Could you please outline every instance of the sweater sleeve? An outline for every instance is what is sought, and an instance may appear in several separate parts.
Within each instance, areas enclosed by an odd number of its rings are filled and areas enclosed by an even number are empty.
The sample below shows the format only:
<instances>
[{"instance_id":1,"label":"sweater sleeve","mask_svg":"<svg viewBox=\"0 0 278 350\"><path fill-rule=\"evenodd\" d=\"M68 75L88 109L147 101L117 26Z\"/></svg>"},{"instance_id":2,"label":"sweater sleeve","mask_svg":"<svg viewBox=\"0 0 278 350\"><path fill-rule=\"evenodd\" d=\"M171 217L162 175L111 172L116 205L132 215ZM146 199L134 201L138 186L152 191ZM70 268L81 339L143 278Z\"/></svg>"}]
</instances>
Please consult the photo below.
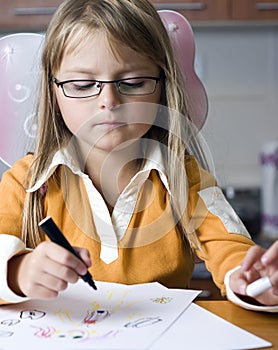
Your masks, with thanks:
<instances>
[{"instance_id":1,"label":"sweater sleeve","mask_svg":"<svg viewBox=\"0 0 278 350\"><path fill-rule=\"evenodd\" d=\"M241 299L234 293L230 287L229 282L231 274L235 271L241 267L239 266L238 266L233 269L227 272L225 278L225 282L227 298L232 302L237 305L242 307L248 310L256 311L260 311L273 313L277 313L278 311L278 305L272 306L259 305L255 305L248 303L245 301Z\"/></svg>"},{"instance_id":2,"label":"sweater sleeve","mask_svg":"<svg viewBox=\"0 0 278 350\"><path fill-rule=\"evenodd\" d=\"M240 265L250 247L255 244L252 240L250 236L242 222L225 198L220 188L216 186L211 187L198 191L199 201L199 210L198 217L199 225L197 229L201 246L197 253L199 257L205 261L207 268L212 274L215 283L220 289L222 294L226 295L226 290L224 282L224 278L227 272L237 266Z\"/></svg>"},{"instance_id":3,"label":"sweater sleeve","mask_svg":"<svg viewBox=\"0 0 278 350\"><path fill-rule=\"evenodd\" d=\"M11 234L21 238L22 219L22 215L24 203L26 195L26 183L28 171L31 162L33 157L32 155L28 155L21 160L15 163L13 167L8 170L2 175L2 179L0 183L0 234Z\"/></svg>"},{"instance_id":4,"label":"sweater sleeve","mask_svg":"<svg viewBox=\"0 0 278 350\"><path fill-rule=\"evenodd\" d=\"M229 300L238 305L244 308L257 311L277 312L277 307L257 306L244 302L234 294L229 285L229 279L231 274L241 263L250 247L255 244L252 240L250 235L241 220L226 199L222 191L217 185L215 178L212 175L200 168L196 161L191 158L187 163L187 170L189 187L188 204L189 219L190 221L189 227L194 229L198 236L200 245L196 249L197 256L205 262L207 268L211 273L214 281L221 291L222 295L226 295Z\"/></svg>"},{"instance_id":5,"label":"sweater sleeve","mask_svg":"<svg viewBox=\"0 0 278 350\"><path fill-rule=\"evenodd\" d=\"M0 304L20 302L27 300L29 298L19 296L12 292L7 283L7 265L10 258L18 254L25 252L25 246L23 242L18 238L14 236L10 235L1 234L0 237L0 296Z\"/></svg>"},{"instance_id":6,"label":"sweater sleeve","mask_svg":"<svg viewBox=\"0 0 278 350\"><path fill-rule=\"evenodd\" d=\"M225 274L230 270L239 265L243 259L247 251L254 243L240 219L225 198L221 190L217 185L215 178L209 173L201 168L195 159L191 157L186 163L187 167L188 185L189 189L187 210L189 214L189 228L197 233L199 245L196 249L197 256L205 262L207 269L211 272L214 282L220 289L224 296L226 292L224 281Z\"/></svg>"},{"instance_id":7,"label":"sweater sleeve","mask_svg":"<svg viewBox=\"0 0 278 350\"><path fill-rule=\"evenodd\" d=\"M33 156L29 155L19 161L10 169L3 174L0 184L0 266L0 304L12 302L19 302L28 299L15 295L9 288L7 282L7 265L10 258L18 254L24 253L26 249L25 245L21 239L22 213L25 197L25 189L24 185L27 172Z\"/></svg>"}]
</instances>

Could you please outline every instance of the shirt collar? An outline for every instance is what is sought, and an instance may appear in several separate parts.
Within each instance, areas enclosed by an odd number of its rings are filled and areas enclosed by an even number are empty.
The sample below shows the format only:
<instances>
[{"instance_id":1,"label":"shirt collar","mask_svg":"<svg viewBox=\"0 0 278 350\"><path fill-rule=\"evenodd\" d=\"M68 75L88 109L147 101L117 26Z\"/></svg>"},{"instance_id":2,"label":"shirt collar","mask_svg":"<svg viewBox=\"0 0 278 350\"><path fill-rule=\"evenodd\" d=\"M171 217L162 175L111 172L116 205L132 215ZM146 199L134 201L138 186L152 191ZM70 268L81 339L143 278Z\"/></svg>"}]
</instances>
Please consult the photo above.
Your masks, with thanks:
<instances>
[{"instance_id":1,"label":"shirt collar","mask_svg":"<svg viewBox=\"0 0 278 350\"><path fill-rule=\"evenodd\" d=\"M62 148L54 154L53 158L49 166L37 181L31 188L27 189L27 192L34 192L38 190L52 175L56 169L60 165L64 165L68 167L73 173L83 178L88 176L82 171L78 160L76 152L70 144L69 146ZM139 171L131 181L135 178L141 177L139 175L144 173L149 172L154 169L158 171L160 178L170 195L169 185L165 169L162 151L158 143L156 142L149 142L148 145L145 144L143 152L145 161L143 168Z\"/></svg>"}]
</instances>

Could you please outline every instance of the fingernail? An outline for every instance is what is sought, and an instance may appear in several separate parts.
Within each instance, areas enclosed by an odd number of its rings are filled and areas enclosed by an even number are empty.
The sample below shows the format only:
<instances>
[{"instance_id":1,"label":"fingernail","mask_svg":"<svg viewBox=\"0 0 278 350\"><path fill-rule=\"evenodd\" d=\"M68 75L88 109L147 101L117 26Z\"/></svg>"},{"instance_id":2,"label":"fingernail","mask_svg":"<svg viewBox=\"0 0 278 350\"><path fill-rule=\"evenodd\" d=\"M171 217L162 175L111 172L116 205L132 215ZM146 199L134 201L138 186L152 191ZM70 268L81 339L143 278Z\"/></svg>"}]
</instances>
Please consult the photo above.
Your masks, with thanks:
<instances>
[{"instance_id":1,"label":"fingernail","mask_svg":"<svg viewBox=\"0 0 278 350\"><path fill-rule=\"evenodd\" d=\"M269 264L268 263L268 256L267 255L263 255L261 258L261 262L265 265Z\"/></svg>"}]
</instances>

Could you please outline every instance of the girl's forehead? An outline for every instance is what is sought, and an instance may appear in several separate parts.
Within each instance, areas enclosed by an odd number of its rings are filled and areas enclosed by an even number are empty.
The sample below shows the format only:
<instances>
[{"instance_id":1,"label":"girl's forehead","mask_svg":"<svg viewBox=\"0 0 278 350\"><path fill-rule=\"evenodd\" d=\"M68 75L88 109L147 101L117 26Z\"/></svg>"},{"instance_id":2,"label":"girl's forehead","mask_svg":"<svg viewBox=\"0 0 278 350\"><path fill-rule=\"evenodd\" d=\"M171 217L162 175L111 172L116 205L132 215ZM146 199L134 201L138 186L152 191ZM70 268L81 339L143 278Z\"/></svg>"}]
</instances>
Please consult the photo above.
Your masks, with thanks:
<instances>
[{"instance_id":1,"label":"girl's forehead","mask_svg":"<svg viewBox=\"0 0 278 350\"><path fill-rule=\"evenodd\" d=\"M77 34L65 49L61 63L60 69L72 70L77 66L87 68L88 71L91 68L100 70L110 66L114 68L123 67L123 68L132 70L132 67L143 67L147 65L152 65L152 61L145 55L136 51L124 43L118 42L112 39L112 41L104 32L98 31L87 35L82 41Z\"/></svg>"},{"instance_id":2,"label":"girl's forehead","mask_svg":"<svg viewBox=\"0 0 278 350\"><path fill-rule=\"evenodd\" d=\"M67 42L64 48L63 56L82 56L82 54L91 51L91 55L96 55L101 49L105 48L108 52L116 57L121 57L121 52L123 52L123 48L125 49L124 51L128 50L129 48L127 44L115 40L102 31L97 30L89 32L85 32L81 30L69 35Z\"/></svg>"},{"instance_id":3,"label":"girl's forehead","mask_svg":"<svg viewBox=\"0 0 278 350\"><path fill-rule=\"evenodd\" d=\"M98 35L98 31L96 30L89 30L88 28L81 26L73 28L68 34L67 32L66 40L64 40L64 49L63 47L64 54L73 54L78 51L82 50L82 48L86 47L87 43L91 41Z\"/></svg>"}]
</instances>

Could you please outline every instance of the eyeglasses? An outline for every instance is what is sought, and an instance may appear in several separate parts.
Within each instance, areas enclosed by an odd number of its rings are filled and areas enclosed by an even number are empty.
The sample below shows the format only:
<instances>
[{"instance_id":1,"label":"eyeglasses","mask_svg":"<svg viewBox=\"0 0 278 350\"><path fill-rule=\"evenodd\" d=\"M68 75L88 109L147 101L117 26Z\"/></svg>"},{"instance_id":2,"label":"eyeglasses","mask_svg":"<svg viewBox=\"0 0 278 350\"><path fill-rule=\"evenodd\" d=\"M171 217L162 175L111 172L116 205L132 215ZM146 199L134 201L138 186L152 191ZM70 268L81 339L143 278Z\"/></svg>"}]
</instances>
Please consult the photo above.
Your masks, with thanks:
<instances>
[{"instance_id":1,"label":"eyeglasses","mask_svg":"<svg viewBox=\"0 0 278 350\"><path fill-rule=\"evenodd\" d=\"M124 79L107 81L76 79L78 80L70 80L59 82L54 76L50 79L58 86L56 87L61 87L64 95L69 98L77 98L79 99L92 97L100 94L104 84L114 84L118 92L123 95L134 96L139 96L152 94L155 92L157 84L161 78L159 77L151 77L148 76L144 77L136 77Z\"/></svg>"}]
</instances>

